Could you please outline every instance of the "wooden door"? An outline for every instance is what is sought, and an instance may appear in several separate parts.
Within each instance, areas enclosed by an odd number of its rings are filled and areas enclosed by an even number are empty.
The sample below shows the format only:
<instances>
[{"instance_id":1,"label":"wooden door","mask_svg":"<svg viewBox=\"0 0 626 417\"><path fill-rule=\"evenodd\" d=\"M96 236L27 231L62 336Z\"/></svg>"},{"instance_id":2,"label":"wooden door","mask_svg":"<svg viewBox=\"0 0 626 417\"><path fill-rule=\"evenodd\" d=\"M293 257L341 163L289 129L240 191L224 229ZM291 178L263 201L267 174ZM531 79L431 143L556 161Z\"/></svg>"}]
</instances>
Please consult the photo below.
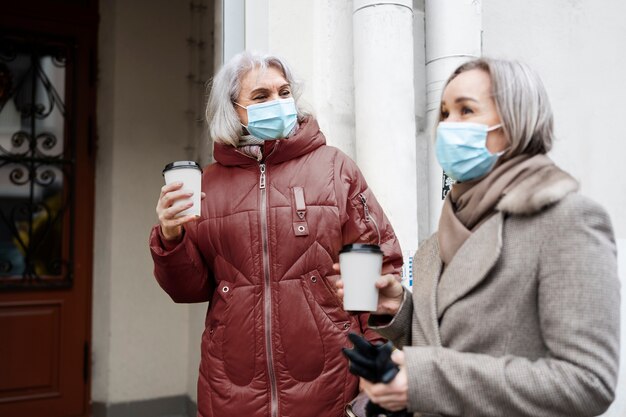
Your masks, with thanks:
<instances>
[{"instance_id":1,"label":"wooden door","mask_svg":"<svg viewBox=\"0 0 626 417\"><path fill-rule=\"evenodd\" d=\"M39 1L24 0L1 6L0 15L0 417L62 417L89 416L89 383L94 193L95 133L95 78L97 19L97 3L91 0Z\"/></svg>"}]
</instances>

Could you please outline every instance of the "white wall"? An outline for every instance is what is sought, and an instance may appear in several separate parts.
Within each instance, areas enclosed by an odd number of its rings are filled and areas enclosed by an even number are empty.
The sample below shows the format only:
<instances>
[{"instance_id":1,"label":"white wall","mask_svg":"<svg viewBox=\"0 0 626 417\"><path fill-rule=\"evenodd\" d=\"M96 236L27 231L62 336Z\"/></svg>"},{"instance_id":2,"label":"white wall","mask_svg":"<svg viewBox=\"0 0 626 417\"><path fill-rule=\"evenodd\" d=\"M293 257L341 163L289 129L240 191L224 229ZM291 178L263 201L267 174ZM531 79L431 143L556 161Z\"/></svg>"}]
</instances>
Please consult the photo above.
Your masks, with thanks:
<instances>
[{"instance_id":1,"label":"white wall","mask_svg":"<svg viewBox=\"0 0 626 417\"><path fill-rule=\"evenodd\" d=\"M162 183L161 170L170 160L183 159L187 125L184 112L187 104L186 76L188 59L185 40L188 35L189 3L164 0L109 1L100 1L101 13L99 56L98 124L99 144L96 177L96 221L93 308L93 346L94 354L92 399L99 402L114 403L186 394L187 389L189 330L189 306L174 304L158 286L152 275L152 264L147 244L149 230L156 221L155 206Z\"/></svg>"},{"instance_id":2,"label":"white wall","mask_svg":"<svg viewBox=\"0 0 626 417\"><path fill-rule=\"evenodd\" d=\"M626 153L626 142L619 122L624 118L626 87L626 55L624 51L626 3L620 0L569 0L510 2L483 0L483 55L519 59L525 61L538 70L546 86L554 109L557 139L551 156L556 162L575 176L581 183L583 193L602 204L610 214L618 241L622 287L626 287L626 179L623 160ZM622 290L622 353L621 380L616 401L606 415L613 417L626 417L626 306L626 291Z\"/></svg>"},{"instance_id":3,"label":"white wall","mask_svg":"<svg viewBox=\"0 0 626 417\"><path fill-rule=\"evenodd\" d=\"M246 0L246 49L253 49L267 45L267 51L283 56L294 68L297 76L305 82L304 100L317 119L329 145L338 147L351 157L361 163L356 151L357 144L365 142L363 138L355 138L355 106L353 16L353 0L321 0L317 1L263 0L258 1ZM415 182L415 172L409 173L403 182L404 172L399 173L393 159L385 158L389 169L382 169L382 164L369 169L364 163L361 169L387 213L400 238L403 249L414 251L417 245L417 226L414 220L417 216L414 200L417 192L411 184ZM406 203L404 210L412 210L409 215L404 215L396 200L398 195L402 195ZM383 89L388 79L381 75L378 85L372 85L372 89ZM382 176L388 178L385 188L377 189L377 178ZM394 145L385 142L384 134L378 146ZM423 52L417 54L417 60L423 60ZM416 1L417 5L423 10L423 1ZM389 47L392 52L397 45L393 42ZM414 159L414 152L407 151L407 155ZM406 106L409 113L414 102ZM419 35L419 41L423 43L423 35ZM263 12L253 14L258 8ZM417 27L422 27L423 23L419 21ZM377 102L372 102L372 107L376 107ZM407 24L404 20L396 24ZM370 130L371 126L360 126ZM268 23L261 23L265 17ZM419 11L417 19L422 16Z\"/></svg>"},{"instance_id":4,"label":"white wall","mask_svg":"<svg viewBox=\"0 0 626 417\"><path fill-rule=\"evenodd\" d=\"M592 0L569 0L510 2L488 0L483 3L483 51L485 55L517 58L527 62L539 71L551 98L555 114L555 125L558 138L551 157L581 181L583 193L600 202L611 214L617 237L626 238L626 191L626 179L623 166L626 144L619 123L626 109L623 98L626 93L626 55L623 42L626 37L626 25L622 22L626 11L626 3L620 0L604 0L600 3Z\"/></svg>"},{"instance_id":5,"label":"white wall","mask_svg":"<svg viewBox=\"0 0 626 417\"><path fill-rule=\"evenodd\" d=\"M266 32L268 37L267 46L269 52L282 56L292 65L297 76L304 81L304 101L314 113L330 145L336 146L354 158L354 120L352 30L352 0L322 0L305 2L288 0L268 0L268 16L269 22L266 29L257 22L252 23L247 14L246 29L248 33L257 29L260 37ZM263 42L257 41L247 46L253 49ZM258 38L250 33L247 38ZM255 15L255 20L261 19Z\"/></svg>"}]
</instances>

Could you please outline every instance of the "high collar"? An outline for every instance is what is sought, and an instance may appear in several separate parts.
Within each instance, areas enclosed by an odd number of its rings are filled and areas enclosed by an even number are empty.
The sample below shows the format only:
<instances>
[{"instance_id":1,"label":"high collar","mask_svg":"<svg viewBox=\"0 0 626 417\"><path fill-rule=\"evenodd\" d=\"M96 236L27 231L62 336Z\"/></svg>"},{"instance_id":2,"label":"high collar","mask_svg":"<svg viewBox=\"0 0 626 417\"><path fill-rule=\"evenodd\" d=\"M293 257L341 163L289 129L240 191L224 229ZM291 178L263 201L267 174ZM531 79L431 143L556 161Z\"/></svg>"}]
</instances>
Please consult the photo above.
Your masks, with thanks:
<instances>
[{"instance_id":1,"label":"high collar","mask_svg":"<svg viewBox=\"0 0 626 417\"><path fill-rule=\"evenodd\" d=\"M278 164L293 159L311 152L321 146L325 145L326 141L323 134L320 130L317 122L313 117L309 117L300 123L300 127L294 135L288 138L271 141L267 141L264 145L264 153L266 162L272 164ZM217 162L225 166L237 166L258 165L257 161L250 157L241 153L233 146L215 142L214 147L214 157Z\"/></svg>"},{"instance_id":2,"label":"high collar","mask_svg":"<svg viewBox=\"0 0 626 417\"><path fill-rule=\"evenodd\" d=\"M550 165L526 178L505 194L497 205L496 209L505 213L519 215L531 215L537 213L547 206L557 203L569 194L578 191L579 187L579 183L571 175L554 165Z\"/></svg>"}]
</instances>

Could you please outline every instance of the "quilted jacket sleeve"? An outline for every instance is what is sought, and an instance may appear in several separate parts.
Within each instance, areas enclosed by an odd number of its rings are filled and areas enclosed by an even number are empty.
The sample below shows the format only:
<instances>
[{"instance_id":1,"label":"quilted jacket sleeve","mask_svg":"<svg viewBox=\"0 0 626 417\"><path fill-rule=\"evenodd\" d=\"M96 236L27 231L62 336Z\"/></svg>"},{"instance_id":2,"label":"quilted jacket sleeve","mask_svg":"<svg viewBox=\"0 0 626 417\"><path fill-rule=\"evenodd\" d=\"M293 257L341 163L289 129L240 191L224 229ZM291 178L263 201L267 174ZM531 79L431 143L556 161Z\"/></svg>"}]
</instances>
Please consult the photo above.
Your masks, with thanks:
<instances>
[{"instance_id":1,"label":"quilted jacket sleeve","mask_svg":"<svg viewBox=\"0 0 626 417\"><path fill-rule=\"evenodd\" d=\"M164 242L160 233L160 225L154 226L151 232L149 241L151 254L154 262L154 274L159 284L170 296L176 303L192 303L209 301L213 292L212 281L209 277L209 271L196 246L197 222L185 224L185 230L182 240L176 244Z\"/></svg>"},{"instance_id":2,"label":"quilted jacket sleeve","mask_svg":"<svg viewBox=\"0 0 626 417\"><path fill-rule=\"evenodd\" d=\"M338 153L335 163L335 185L338 198L342 227L343 244L362 243L379 244L384 254L382 274L393 274L400 278L403 261L401 249L393 228L357 166L351 159L342 153ZM359 318L365 336L370 340L380 339L379 335L367 326L368 314L361 314Z\"/></svg>"}]
</instances>

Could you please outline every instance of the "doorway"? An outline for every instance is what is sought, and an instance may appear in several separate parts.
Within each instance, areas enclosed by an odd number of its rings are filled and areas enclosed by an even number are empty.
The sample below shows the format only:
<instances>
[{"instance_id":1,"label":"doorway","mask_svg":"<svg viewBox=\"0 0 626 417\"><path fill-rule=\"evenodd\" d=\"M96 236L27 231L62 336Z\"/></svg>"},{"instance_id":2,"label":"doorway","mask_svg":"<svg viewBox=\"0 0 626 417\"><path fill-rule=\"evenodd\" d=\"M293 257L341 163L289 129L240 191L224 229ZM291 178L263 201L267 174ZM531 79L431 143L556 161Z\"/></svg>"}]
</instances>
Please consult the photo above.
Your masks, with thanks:
<instances>
[{"instance_id":1,"label":"doorway","mask_svg":"<svg viewBox=\"0 0 626 417\"><path fill-rule=\"evenodd\" d=\"M91 309L94 195L96 59L98 5L96 0L66 0L55 2L29 0L2 6L0 18L0 415L7 417L68 417L89 416Z\"/></svg>"}]
</instances>

